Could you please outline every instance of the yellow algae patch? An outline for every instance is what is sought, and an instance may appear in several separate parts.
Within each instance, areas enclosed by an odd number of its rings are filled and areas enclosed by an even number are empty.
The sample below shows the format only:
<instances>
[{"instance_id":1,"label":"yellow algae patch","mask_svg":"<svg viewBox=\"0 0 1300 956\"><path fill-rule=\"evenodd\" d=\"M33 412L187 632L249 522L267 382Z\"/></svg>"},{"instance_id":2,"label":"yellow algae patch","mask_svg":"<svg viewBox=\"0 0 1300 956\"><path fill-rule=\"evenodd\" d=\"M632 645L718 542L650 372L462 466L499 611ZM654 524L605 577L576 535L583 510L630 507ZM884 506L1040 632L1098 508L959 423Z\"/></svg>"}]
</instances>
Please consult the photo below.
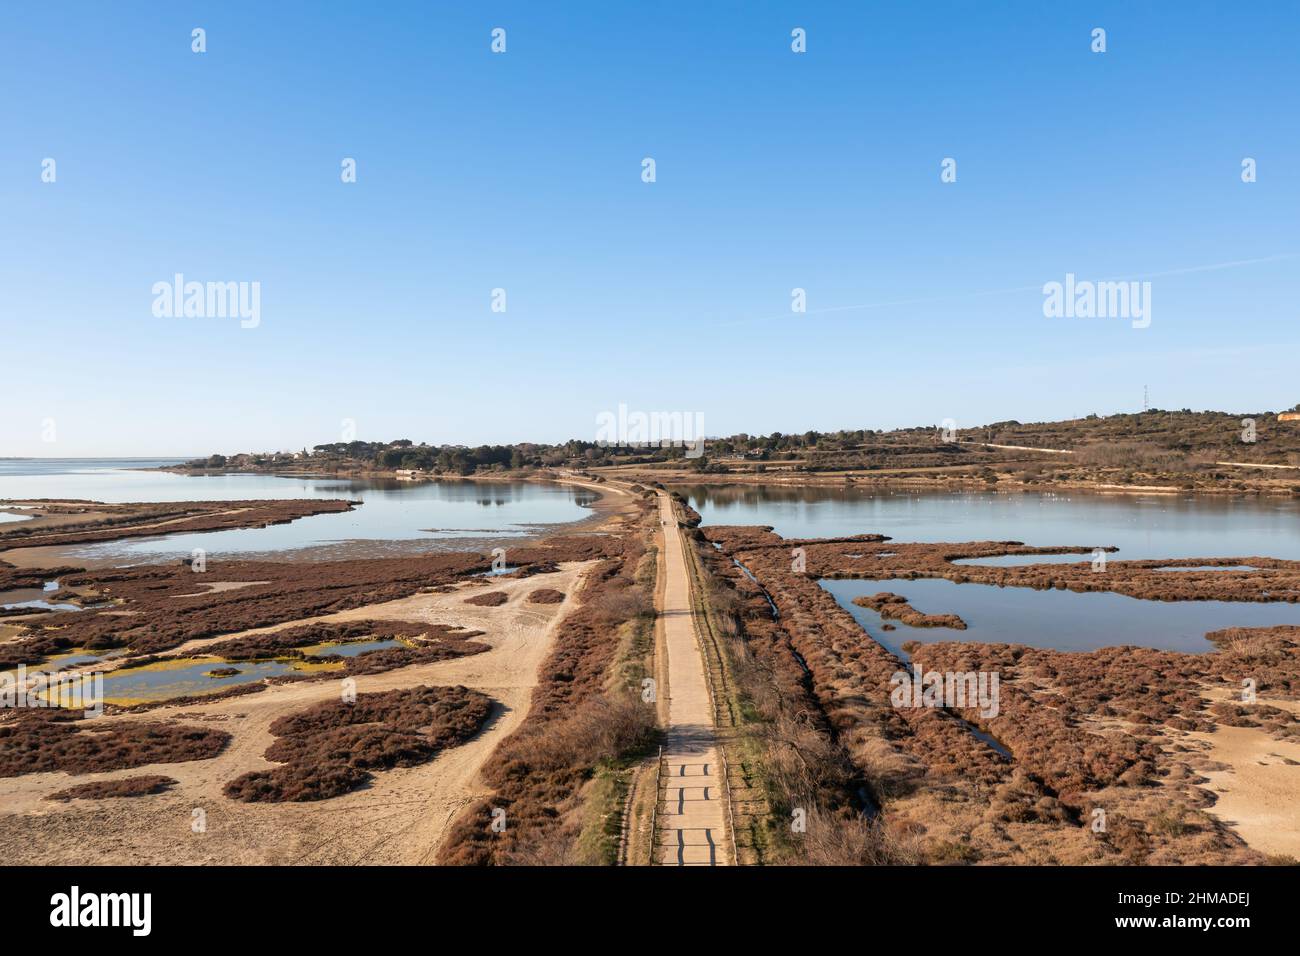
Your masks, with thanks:
<instances>
[{"instance_id":1,"label":"yellow algae patch","mask_svg":"<svg viewBox=\"0 0 1300 956\"><path fill-rule=\"evenodd\" d=\"M104 678L104 702L126 706L142 703L163 701L179 697L203 696L219 693L230 688L260 682L271 678L299 674L316 674L343 671L346 665L341 662L312 662L286 658L233 661L210 656L169 659L131 668L119 669Z\"/></svg>"},{"instance_id":2,"label":"yellow algae patch","mask_svg":"<svg viewBox=\"0 0 1300 956\"><path fill-rule=\"evenodd\" d=\"M310 656L324 656L332 653L334 649L344 647L354 647L358 645L367 645L377 649L389 647L403 647L411 649L427 645L399 636L381 639L368 638L346 641L329 641L296 648L304 654Z\"/></svg>"}]
</instances>

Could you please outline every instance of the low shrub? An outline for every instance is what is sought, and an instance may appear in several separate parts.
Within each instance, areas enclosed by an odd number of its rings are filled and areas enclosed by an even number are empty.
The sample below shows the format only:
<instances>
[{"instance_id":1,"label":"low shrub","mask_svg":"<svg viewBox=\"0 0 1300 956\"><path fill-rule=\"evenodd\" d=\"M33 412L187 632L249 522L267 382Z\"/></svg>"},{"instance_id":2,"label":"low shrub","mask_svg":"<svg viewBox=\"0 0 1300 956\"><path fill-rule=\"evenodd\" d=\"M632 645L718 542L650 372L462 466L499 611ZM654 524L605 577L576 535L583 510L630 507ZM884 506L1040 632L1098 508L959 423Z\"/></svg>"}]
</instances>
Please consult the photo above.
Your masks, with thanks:
<instances>
[{"instance_id":1,"label":"low shrub","mask_svg":"<svg viewBox=\"0 0 1300 956\"><path fill-rule=\"evenodd\" d=\"M161 793L178 783L174 778L160 775L142 775L117 780L95 781L52 793L44 798L48 800L65 802L74 799L99 799L140 796Z\"/></svg>"},{"instance_id":2,"label":"low shrub","mask_svg":"<svg viewBox=\"0 0 1300 956\"><path fill-rule=\"evenodd\" d=\"M508 600L508 596L505 592L497 591L491 591L484 593L475 595L465 599L464 603L479 606L494 607L504 605Z\"/></svg>"},{"instance_id":3,"label":"low shrub","mask_svg":"<svg viewBox=\"0 0 1300 956\"><path fill-rule=\"evenodd\" d=\"M120 721L106 723L104 718L86 719L55 711L33 711L0 725L0 778L40 772L61 771L75 775L125 769L158 763L170 763L213 758L222 751L231 738L227 732L175 723Z\"/></svg>"},{"instance_id":4,"label":"low shrub","mask_svg":"<svg viewBox=\"0 0 1300 956\"><path fill-rule=\"evenodd\" d=\"M265 753L267 759L284 765L273 770L248 772L226 785L224 791L230 798L248 802L312 801L326 799L357 789L371 779L371 770L414 766L431 760L442 750L465 742L479 731L493 708L490 697L464 687L421 687L358 695L355 702L331 701L273 721L269 730L278 738Z\"/></svg>"},{"instance_id":5,"label":"low shrub","mask_svg":"<svg viewBox=\"0 0 1300 956\"><path fill-rule=\"evenodd\" d=\"M564 592L555 589L547 588L543 588L534 591L529 594L527 599L529 603L538 604L558 604L563 602L565 597Z\"/></svg>"}]
</instances>

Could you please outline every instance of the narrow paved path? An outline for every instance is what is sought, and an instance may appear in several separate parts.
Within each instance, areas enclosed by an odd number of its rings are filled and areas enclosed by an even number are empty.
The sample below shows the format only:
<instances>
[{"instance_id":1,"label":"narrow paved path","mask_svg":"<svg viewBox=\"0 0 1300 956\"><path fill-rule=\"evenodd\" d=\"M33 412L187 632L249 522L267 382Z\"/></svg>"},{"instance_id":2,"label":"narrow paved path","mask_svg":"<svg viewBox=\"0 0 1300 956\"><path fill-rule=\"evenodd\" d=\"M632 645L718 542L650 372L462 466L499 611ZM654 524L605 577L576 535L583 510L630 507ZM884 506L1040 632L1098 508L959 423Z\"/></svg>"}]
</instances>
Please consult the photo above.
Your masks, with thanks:
<instances>
[{"instance_id":1,"label":"narrow paved path","mask_svg":"<svg viewBox=\"0 0 1300 956\"><path fill-rule=\"evenodd\" d=\"M1292 470L1300 468L1300 465L1259 463L1238 462L1228 461L1216 461L1215 465L1247 468L1276 469Z\"/></svg>"},{"instance_id":2,"label":"narrow paved path","mask_svg":"<svg viewBox=\"0 0 1300 956\"><path fill-rule=\"evenodd\" d=\"M980 445L989 448L993 448L1007 450L1018 450L1035 451L1045 453L1069 455L1073 455L1075 452L1071 450L1044 448L1037 447L1002 444L997 444L986 442L970 440L957 440L955 444L965 444Z\"/></svg>"},{"instance_id":3,"label":"narrow paved path","mask_svg":"<svg viewBox=\"0 0 1300 956\"><path fill-rule=\"evenodd\" d=\"M731 842L728 834L713 710L702 652L697 638L683 539L668 495L659 496L664 538L665 588L660 611L667 657L668 691L668 724L661 769L655 853L657 863L672 865L723 865L731 862Z\"/></svg>"}]
</instances>

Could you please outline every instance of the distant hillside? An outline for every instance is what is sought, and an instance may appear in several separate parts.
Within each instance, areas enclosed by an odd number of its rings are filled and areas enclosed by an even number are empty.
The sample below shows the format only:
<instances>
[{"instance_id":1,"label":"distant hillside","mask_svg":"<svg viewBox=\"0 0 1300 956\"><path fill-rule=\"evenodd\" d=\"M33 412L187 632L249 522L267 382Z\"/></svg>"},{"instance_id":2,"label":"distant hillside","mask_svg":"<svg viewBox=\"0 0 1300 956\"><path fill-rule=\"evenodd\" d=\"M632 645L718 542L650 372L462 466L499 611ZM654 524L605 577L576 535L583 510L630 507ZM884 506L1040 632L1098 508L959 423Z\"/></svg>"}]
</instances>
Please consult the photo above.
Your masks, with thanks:
<instances>
[{"instance_id":1,"label":"distant hillside","mask_svg":"<svg viewBox=\"0 0 1300 956\"><path fill-rule=\"evenodd\" d=\"M1124 444L1138 444L1208 461L1227 460L1300 465L1300 422L1279 422L1276 412L1229 413L1219 412L1166 411L1153 409L1145 412L1104 417L1096 416L1058 422L1023 423L1012 421L957 431L959 438L1001 444L1077 450L1088 446Z\"/></svg>"},{"instance_id":2,"label":"distant hillside","mask_svg":"<svg viewBox=\"0 0 1300 956\"><path fill-rule=\"evenodd\" d=\"M1049 422L1006 421L973 427L927 425L888 431L867 429L759 435L740 434L705 439L704 455L690 458L682 447L609 447L576 438L561 444L526 443L476 446L417 444L407 438L385 442L355 441L315 445L311 451L216 454L184 464L179 470L232 470L355 473L408 471L433 475L466 475L560 467L595 467L633 465L674 465L704 472L765 469L768 464L801 471L937 469L978 466L1002 466L1025 461L1075 468L1136 470L1149 475L1212 471L1218 461L1300 465L1300 422L1279 422L1275 412L1237 413L1151 410L1140 413ZM1035 450L1071 451L1069 458Z\"/></svg>"}]
</instances>

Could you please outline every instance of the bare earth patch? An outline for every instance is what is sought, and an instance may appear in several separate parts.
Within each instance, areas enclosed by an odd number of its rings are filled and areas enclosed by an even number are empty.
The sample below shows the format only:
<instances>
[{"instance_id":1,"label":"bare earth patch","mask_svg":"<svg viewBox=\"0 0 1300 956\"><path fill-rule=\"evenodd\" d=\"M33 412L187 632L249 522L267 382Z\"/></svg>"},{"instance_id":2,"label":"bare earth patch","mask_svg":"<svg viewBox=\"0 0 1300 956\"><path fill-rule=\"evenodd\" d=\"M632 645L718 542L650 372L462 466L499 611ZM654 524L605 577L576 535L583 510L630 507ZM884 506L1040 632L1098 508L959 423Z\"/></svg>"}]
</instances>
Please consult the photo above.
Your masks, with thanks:
<instances>
[{"instance_id":1,"label":"bare earth patch","mask_svg":"<svg viewBox=\"0 0 1300 956\"><path fill-rule=\"evenodd\" d=\"M1275 739L1267 730L1254 727L1220 726L1213 734L1195 733L1190 737L1205 743L1211 766L1220 768L1200 771L1209 782L1201 785L1215 794L1216 802L1208 811L1238 832L1252 848L1268 854L1281 854L1300 859L1300 802L1295 798L1300 782L1300 741ZM1298 707L1295 701L1263 700L1259 702L1294 711Z\"/></svg>"}]
</instances>

